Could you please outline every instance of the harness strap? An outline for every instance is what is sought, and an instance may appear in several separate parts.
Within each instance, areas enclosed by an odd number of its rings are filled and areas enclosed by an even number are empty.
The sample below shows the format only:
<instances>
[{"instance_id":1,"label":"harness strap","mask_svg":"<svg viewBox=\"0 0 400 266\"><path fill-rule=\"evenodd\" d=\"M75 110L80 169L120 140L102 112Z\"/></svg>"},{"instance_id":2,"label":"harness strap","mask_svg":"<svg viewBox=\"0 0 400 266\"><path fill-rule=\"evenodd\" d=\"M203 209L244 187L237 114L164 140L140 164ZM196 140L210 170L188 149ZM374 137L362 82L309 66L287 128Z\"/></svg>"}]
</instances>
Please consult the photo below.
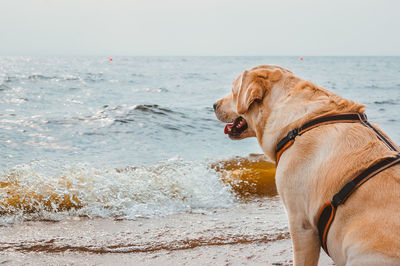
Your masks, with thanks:
<instances>
[{"instance_id":1,"label":"harness strap","mask_svg":"<svg viewBox=\"0 0 400 266\"><path fill-rule=\"evenodd\" d=\"M368 122L366 117L365 115L365 119L362 119L361 122L367 127L371 128L375 133L379 139L385 143L388 147L390 149L393 151L395 151L399 152L399 151L392 142L388 139L373 126Z\"/></svg>"},{"instance_id":2,"label":"harness strap","mask_svg":"<svg viewBox=\"0 0 400 266\"><path fill-rule=\"evenodd\" d=\"M374 176L388 168L396 164L400 163L400 155L396 155L395 157L386 158L373 165L369 167L363 171L352 180L345 185L343 187L338 193L334 195L330 203L325 203L322 207L318 215L317 226L319 233L319 237L321 245L325 252L329 255L327 247L327 236L331 225L335 216L338 205L344 204L351 194L359 187L364 183Z\"/></svg>"},{"instance_id":3,"label":"harness strap","mask_svg":"<svg viewBox=\"0 0 400 266\"><path fill-rule=\"evenodd\" d=\"M283 152L289 148L293 144L296 137L318 126L336 123L351 123L360 122L365 126L373 130L379 139L385 143L390 150L398 152L395 157L388 157L383 159L369 167L360 173L343 187L339 192L335 194L330 202L324 204L321 208L317 217L317 225L321 245L327 254L329 255L327 247L327 236L331 225L334 219L336 212L338 206L344 203L355 190L371 178L383 171L399 163L400 163L400 152L395 145L373 126L368 122L365 114L357 113L334 115L317 118L305 124L301 127L293 130L288 133L287 136L280 140L276 148L276 164L277 166Z\"/></svg>"},{"instance_id":4,"label":"harness strap","mask_svg":"<svg viewBox=\"0 0 400 266\"><path fill-rule=\"evenodd\" d=\"M318 126L336 123L353 123L360 122L365 123L367 119L365 114L355 113L350 113L348 114L343 114L327 116L317 118L305 124L299 128L293 130L288 133L287 136L280 140L276 147L276 164L277 166L281 156L285 150L286 150L294 143L294 139L298 136L303 134L308 131Z\"/></svg>"}]
</instances>

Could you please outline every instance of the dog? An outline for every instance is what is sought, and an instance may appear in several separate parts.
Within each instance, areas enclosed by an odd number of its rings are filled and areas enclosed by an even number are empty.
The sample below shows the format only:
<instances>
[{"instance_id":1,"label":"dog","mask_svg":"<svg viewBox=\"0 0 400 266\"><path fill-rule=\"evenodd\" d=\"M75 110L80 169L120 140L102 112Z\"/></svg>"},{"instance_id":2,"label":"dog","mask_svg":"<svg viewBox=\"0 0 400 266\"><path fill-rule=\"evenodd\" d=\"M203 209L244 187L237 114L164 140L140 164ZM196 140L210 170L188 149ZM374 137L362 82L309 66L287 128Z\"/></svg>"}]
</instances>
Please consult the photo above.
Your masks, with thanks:
<instances>
[{"instance_id":1,"label":"dog","mask_svg":"<svg viewBox=\"0 0 400 266\"><path fill-rule=\"evenodd\" d=\"M297 137L293 145L281 154L276 171L276 187L287 212L294 253L294 265L317 265L321 247L317 228L318 218L322 206L327 202L362 170L384 158L396 156L396 151L389 149L385 143L377 137L377 132L392 142L374 123L375 132L361 123L333 123L316 127ZM352 113L361 114L365 112L365 106L349 100L296 76L290 71L279 66L261 65L245 71L234 80L231 94L217 101L214 105L215 114L219 120L226 123L225 132L233 141L255 136L266 157L277 164L276 146L290 131L320 117L338 114ZM330 256L337 265L400 265L400 168L398 164L379 173L359 187L344 204L339 206L326 238L327 248Z\"/></svg>"}]
</instances>

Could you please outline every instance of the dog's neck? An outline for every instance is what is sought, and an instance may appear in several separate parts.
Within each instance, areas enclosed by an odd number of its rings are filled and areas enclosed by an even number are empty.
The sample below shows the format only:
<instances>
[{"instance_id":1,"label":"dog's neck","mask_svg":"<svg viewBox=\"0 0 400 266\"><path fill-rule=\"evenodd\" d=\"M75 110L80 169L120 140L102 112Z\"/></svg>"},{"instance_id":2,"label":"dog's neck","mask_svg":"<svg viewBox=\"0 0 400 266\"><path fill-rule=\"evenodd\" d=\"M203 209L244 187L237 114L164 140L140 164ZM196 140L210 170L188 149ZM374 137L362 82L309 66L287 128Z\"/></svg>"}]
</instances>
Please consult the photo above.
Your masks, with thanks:
<instances>
[{"instance_id":1,"label":"dog's neck","mask_svg":"<svg viewBox=\"0 0 400 266\"><path fill-rule=\"evenodd\" d=\"M351 112L364 112L364 106L345 99L324 89L320 88L309 82L300 82L294 87L288 90L279 89L275 89L268 101L265 103L270 111L264 127L262 136L259 140L264 153L270 160L275 161L275 149L277 144L289 131L299 127L309 121L319 116L327 115L336 113Z\"/></svg>"}]
</instances>

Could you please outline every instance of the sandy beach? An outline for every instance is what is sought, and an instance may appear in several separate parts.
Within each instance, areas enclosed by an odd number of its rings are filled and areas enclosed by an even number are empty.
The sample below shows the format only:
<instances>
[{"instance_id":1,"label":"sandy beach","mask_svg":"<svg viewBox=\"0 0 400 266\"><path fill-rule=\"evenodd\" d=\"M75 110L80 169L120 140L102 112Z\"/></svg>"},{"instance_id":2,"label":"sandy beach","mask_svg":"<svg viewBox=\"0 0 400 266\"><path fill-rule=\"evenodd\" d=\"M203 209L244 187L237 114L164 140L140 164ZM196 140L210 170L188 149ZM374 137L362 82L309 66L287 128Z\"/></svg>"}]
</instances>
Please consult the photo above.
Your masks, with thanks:
<instances>
[{"instance_id":1,"label":"sandy beach","mask_svg":"<svg viewBox=\"0 0 400 266\"><path fill-rule=\"evenodd\" d=\"M184 213L148 219L142 218L133 221L104 219L92 219L74 217L58 222L33 221L1 228L2 233L0 237L0 264L5 265L153 265L292 265L292 251L285 213L277 196L272 200L261 200L241 205L230 209L220 209L208 212L190 213ZM321 252L320 265L332 265L331 259Z\"/></svg>"}]
</instances>

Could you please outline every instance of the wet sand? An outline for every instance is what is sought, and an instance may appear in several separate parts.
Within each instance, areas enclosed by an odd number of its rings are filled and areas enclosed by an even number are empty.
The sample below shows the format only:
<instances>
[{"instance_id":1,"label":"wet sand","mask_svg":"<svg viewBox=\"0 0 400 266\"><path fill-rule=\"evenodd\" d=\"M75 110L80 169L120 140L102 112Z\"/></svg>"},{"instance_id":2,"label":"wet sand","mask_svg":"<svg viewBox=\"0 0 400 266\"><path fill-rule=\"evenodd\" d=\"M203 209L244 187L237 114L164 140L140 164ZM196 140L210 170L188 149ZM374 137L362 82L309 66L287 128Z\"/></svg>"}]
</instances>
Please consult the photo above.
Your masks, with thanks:
<instances>
[{"instance_id":1,"label":"wet sand","mask_svg":"<svg viewBox=\"0 0 400 266\"><path fill-rule=\"evenodd\" d=\"M286 215L278 197L254 200L246 203L237 204L234 208L199 211L195 213L182 213L163 217L141 218L133 220L92 219L76 217L70 217L59 222L32 221L0 228L0 264L8 265L23 264L94 265L250 265L291 265L293 255L288 231ZM332 265L331 260L321 251L320 265Z\"/></svg>"}]
</instances>

